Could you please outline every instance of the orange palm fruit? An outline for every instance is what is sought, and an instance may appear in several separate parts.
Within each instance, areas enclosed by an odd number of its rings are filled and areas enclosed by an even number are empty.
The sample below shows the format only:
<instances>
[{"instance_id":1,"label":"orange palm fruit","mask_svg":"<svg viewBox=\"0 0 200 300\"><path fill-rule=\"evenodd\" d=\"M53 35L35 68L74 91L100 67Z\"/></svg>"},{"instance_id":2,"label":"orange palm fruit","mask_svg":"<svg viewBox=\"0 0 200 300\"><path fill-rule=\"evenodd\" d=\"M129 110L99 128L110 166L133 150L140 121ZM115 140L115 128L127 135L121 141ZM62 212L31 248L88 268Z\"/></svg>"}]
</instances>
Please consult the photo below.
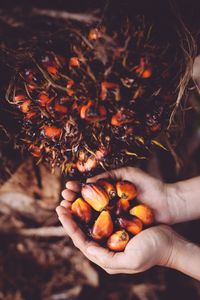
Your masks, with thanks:
<instances>
[{"instance_id":1,"label":"orange palm fruit","mask_svg":"<svg viewBox=\"0 0 200 300\"><path fill-rule=\"evenodd\" d=\"M61 133L61 129L54 126L49 126L45 125L43 128L44 135L49 138L57 138L59 137Z\"/></svg>"},{"instance_id":2,"label":"orange palm fruit","mask_svg":"<svg viewBox=\"0 0 200 300\"><path fill-rule=\"evenodd\" d=\"M72 213L76 216L81 220L87 223L91 220L92 210L89 204L82 199L83 198L78 198L72 203L71 208Z\"/></svg>"},{"instance_id":3,"label":"orange palm fruit","mask_svg":"<svg viewBox=\"0 0 200 300\"><path fill-rule=\"evenodd\" d=\"M94 210L98 211L102 211L109 203L109 197L106 191L100 186L96 184L90 183L91 184L86 184L82 186L81 193L83 198Z\"/></svg>"},{"instance_id":4,"label":"orange palm fruit","mask_svg":"<svg viewBox=\"0 0 200 300\"><path fill-rule=\"evenodd\" d=\"M54 107L56 112L65 114L66 112L67 114L67 109L68 111L67 107L61 104L57 101L56 102Z\"/></svg>"},{"instance_id":5,"label":"orange palm fruit","mask_svg":"<svg viewBox=\"0 0 200 300\"><path fill-rule=\"evenodd\" d=\"M105 189L108 194L110 198L111 199L115 197L116 195L116 190L113 184L112 184L108 181L105 179L99 179L97 183L102 187Z\"/></svg>"},{"instance_id":6,"label":"orange palm fruit","mask_svg":"<svg viewBox=\"0 0 200 300\"><path fill-rule=\"evenodd\" d=\"M131 112L127 111L126 111L123 109L119 111L114 115L112 116L111 121L111 125L116 126L122 126L122 125L130 123L134 121L134 116Z\"/></svg>"},{"instance_id":7,"label":"orange palm fruit","mask_svg":"<svg viewBox=\"0 0 200 300\"><path fill-rule=\"evenodd\" d=\"M90 30L88 36L89 40L96 40L102 37L102 33L96 28L94 28Z\"/></svg>"},{"instance_id":8,"label":"orange palm fruit","mask_svg":"<svg viewBox=\"0 0 200 300\"><path fill-rule=\"evenodd\" d=\"M118 222L120 227L123 229L127 230L130 233L134 235L135 235L142 231L143 225L142 221L139 219L135 217L133 217L133 218L129 220L129 219L124 218L120 217L122 218L118 218Z\"/></svg>"},{"instance_id":9,"label":"orange palm fruit","mask_svg":"<svg viewBox=\"0 0 200 300\"><path fill-rule=\"evenodd\" d=\"M20 105L20 110L24 113L28 113L30 108L31 102L30 100L26 100L21 104Z\"/></svg>"},{"instance_id":10,"label":"orange palm fruit","mask_svg":"<svg viewBox=\"0 0 200 300\"><path fill-rule=\"evenodd\" d=\"M48 65L47 70L50 74L55 75L59 72L58 71L57 67L53 66L49 66Z\"/></svg>"},{"instance_id":11,"label":"orange palm fruit","mask_svg":"<svg viewBox=\"0 0 200 300\"><path fill-rule=\"evenodd\" d=\"M120 181L116 183L116 188L118 196L123 199L130 200L134 199L137 195L136 188L131 182L125 181Z\"/></svg>"},{"instance_id":12,"label":"orange palm fruit","mask_svg":"<svg viewBox=\"0 0 200 300\"><path fill-rule=\"evenodd\" d=\"M107 246L110 250L115 251L123 251L125 248L129 240L129 236L127 232L124 230L120 230L118 231L117 231L110 236L107 242Z\"/></svg>"},{"instance_id":13,"label":"orange palm fruit","mask_svg":"<svg viewBox=\"0 0 200 300\"><path fill-rule=\"evenodd\" d=\"M45 94L40 94L39 97L38 101L39 101L40 106L44 107L51 102L51 99Z\"/></svg>"},{"instance_id":14,"label":"orange palm fruit","mask_svg":"<svg viewBox=\"0 0 200 300\"><path fill-rule=\"evenodd\" d=\"M78 58L79 57L71 57L69 61L69 68L76 67L80 67L80 62Z\"/></svg>"},{"instance_id":15,"label":"orange palm fruit","mask_svg":"<svg viewBox=\"0 0 200 300\"><path fill-rule=\"evenodd\" d=\"M108 237L112 234L113 230L113 222L109 212L107 211L102 211L96 220L93 226L91 233L92 237L96 240L100 240Z\"/></svg>"},{"instance_id":16,"label":"orange palm fruit","mask_svg":"<svg viewBox=\"0 0 200 300\"><path fill-rule=\"evenodd\" d=\"M152 210L147 206L143 204L141 204L136 206L130 209L132 210L129 211L131 215L135 216L141 220L145 225L149 225L153 223L154 219L154 216Z\"/></svg>"}]
</instances>

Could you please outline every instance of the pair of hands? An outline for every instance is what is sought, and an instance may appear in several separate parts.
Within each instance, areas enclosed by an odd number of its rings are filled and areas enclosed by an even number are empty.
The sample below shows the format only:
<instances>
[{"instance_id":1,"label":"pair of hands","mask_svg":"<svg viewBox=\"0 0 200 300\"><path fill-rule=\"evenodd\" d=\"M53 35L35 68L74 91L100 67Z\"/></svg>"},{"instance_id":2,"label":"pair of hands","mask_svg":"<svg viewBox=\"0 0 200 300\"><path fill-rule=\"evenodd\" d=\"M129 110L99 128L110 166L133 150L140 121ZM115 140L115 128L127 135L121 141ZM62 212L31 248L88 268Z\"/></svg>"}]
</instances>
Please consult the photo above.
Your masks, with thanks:
<instances>
[{"instance_id":1,"label":"pair of hands","mask_svg":"<svg viewBox=\"0 0 200 300\"><path fill-rule=\"evenodd\" d=\"M125 273L132 274L144 271L155 265L171 266L172 262L172 257L174 242L176 234L169 226L163 225L152 227L143 231L131 239L126 247L124 252L116 253L108 250L100 246L95 242L89 241L73 219L70 209L71 204L70 202L75 200L77 192L80 192L80 183L76 181L70 181L66 183L66 189L61 193L64 199L56 210L59 218L66 232L72 239L75 246L80 249L87 258L105 270L109 274ZM119 169L110 171L88 179L87 182L95 182L101 178L111 178L115 180L127 180L134 183L137 189L139 201L149 206L154 210L155 220L158 223L172 224L176 221L174 205L171 205L172 201L176 201L175 196L174 185L168 185L152 177L139 169L130 167L126 167Z\"/></svg>"}]
</instances>

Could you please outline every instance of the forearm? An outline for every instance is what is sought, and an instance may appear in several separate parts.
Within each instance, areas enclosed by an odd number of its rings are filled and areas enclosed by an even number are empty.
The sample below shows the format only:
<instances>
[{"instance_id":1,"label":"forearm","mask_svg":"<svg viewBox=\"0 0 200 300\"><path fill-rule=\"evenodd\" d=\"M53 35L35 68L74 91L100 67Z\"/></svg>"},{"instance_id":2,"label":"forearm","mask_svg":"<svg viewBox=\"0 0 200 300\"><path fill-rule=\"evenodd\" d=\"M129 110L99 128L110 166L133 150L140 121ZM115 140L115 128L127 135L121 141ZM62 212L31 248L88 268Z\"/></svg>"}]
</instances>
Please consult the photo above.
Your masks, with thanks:
<instances>
[{"instance_id":1,"label":"forearm","mask_svg":"<svg viewBox=\"0 0 200 300\"><path fill-rule=\"evenodd\" d=\"M173 216L172 221L172 223L175 223L188 221L200 218L200 176L189 180L187 180L168 185L168 202L172 216Z\"/></svg>"},{"instance_id":2,"label":"forearm","mask_svg":"<svg viewBox=\"0 0 200 300\"><path fill-rule=\"evenodd\" d=\"M180 236L177 233L175 238L171 254L166 266L177 270L181 272L198 280L200 280L200 247L184 239Z\"/></svg>"}]
</instances>

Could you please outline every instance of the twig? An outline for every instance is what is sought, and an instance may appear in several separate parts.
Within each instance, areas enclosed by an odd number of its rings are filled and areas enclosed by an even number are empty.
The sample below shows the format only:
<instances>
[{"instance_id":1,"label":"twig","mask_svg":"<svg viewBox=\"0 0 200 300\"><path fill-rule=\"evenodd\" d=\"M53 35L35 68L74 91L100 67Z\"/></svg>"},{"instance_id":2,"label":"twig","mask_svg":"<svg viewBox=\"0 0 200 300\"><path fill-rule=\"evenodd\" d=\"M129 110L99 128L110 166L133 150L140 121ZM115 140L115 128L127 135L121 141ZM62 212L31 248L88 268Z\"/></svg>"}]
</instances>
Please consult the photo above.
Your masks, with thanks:
<instances>
[{"instance_id":1,"label":"twig","mask_svg":"<svg viewBox=\"0 0 200 300\"><path fill-rule=\"evenodd\" d=\"M40 9L34 8L32 12L34 13L32 14L47 16L53 18L66 20L69 19L79 21L81 22L90 23L99 21L99 18L91 14L87 14L71 13L66 11L48 10L44 9Z\"/></svg>"}]
</instances>

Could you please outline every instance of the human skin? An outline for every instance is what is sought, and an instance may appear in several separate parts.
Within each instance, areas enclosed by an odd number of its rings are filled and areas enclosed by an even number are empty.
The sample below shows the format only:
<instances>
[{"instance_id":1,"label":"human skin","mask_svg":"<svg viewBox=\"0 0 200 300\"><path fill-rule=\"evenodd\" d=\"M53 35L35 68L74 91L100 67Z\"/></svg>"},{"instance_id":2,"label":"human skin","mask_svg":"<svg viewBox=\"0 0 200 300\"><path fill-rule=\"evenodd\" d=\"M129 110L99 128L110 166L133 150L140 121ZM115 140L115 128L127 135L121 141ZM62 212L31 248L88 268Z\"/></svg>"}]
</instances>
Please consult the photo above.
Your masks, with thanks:
<instances>
[{"instance_id":1,"label":"human skin","mask_svg":"<svg viewBox=\"0 0 200 300\"><path fill-rule=\"evenodd\" d=\"M70 207L71 201L75 200L77 192L80 192L80 183L76 181L70 181L66 183L66 189L61 193L64 199L56 210L59 218L66 232L72 239L76 247L80 249L85 255L89 259L101 267L110 274L125 273L132 274L144 271L156 265L160 265L176 269L197 279L200 280L200 249L199 247L184 239L171 228L167 225L190 220L200 218L200 191L199 187L200 183L200 177L172 184L166 184L156 179L139 169L130 167L127 167L110 171L88 179L87 182L95 182L101 178L111 178L115 180L128 180L134 183L137 189L138 197L139 201L150 206L154 212L156 223L168 224L166 225L159 225L146 229L131 239L123 252L115 253L104 248L92 241L88 241L87 238L72 218Z\"/></svg>"}]
</instances>

